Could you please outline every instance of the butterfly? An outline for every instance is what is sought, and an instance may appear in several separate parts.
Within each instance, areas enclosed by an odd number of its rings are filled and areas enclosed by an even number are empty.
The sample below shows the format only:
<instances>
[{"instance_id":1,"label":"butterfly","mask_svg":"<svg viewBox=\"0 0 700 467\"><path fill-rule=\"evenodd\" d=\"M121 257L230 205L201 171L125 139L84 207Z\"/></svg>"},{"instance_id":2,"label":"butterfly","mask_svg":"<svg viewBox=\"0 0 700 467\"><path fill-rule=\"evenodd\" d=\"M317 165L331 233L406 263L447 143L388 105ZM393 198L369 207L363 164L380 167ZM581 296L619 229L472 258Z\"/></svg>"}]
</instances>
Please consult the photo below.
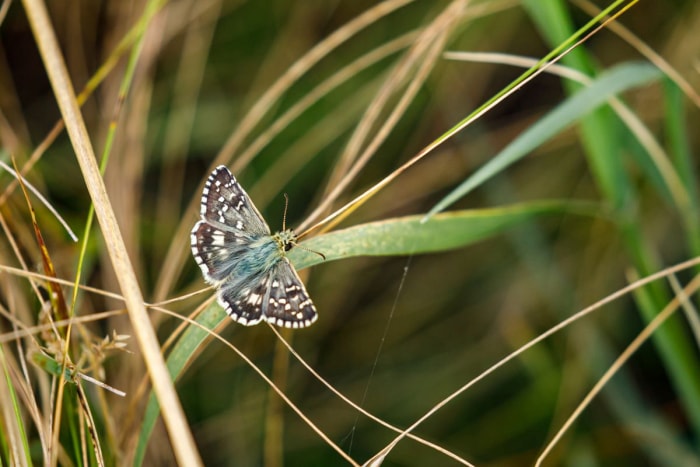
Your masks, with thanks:
<instances>
[{"instance_id":1,"label":"butterfly","mask_svg":"<svg viewBox=\"0 0 700 467\"><path fill-rule=\"evenodd\" d=\"M264 320L281 327L294 328L307 327L316 321L318 316L316 309L297 273L285 255L296 244L297 236L291 229L285 229L272 235L269 227L247 194L226 166L219 166L209 176L204 187L201 200L200 219L191 230L191 247L194 258L200 268L206 282L218 286L217 295L218 302L233 320L243 325L252 326Z\"/></svg>"}]
</instances>

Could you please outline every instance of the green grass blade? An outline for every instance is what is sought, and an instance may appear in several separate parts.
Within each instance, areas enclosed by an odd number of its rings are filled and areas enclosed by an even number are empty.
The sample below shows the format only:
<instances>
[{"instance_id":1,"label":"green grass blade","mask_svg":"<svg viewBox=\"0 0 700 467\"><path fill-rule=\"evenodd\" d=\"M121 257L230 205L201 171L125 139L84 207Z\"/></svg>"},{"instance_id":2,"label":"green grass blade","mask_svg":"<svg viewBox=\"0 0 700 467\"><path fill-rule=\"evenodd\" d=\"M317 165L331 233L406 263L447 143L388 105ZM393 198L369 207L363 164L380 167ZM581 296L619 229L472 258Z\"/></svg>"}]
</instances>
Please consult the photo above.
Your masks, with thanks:
<instances>
[{"instance_id":1,"label":"green grass blade","mask_svg":"<svg viewBox=\"0 0 700 467\"><path fill-rule=\"evenodd\" d=\"M689 231L688 237L692 254L696 256L700 254L700 221L698 201L700 197L700 190L697 185L695 165L689 144L691 140L687 132L688 123L684 117L684 95L675 83L665 79L665 112L666 134L668 138L669 153L685 189L689 194L690 204L690 213L683 213L683 220Z\"/></svg>"},{"instance_id":2,"label":"green grass blade","mask_svg":"<svg viewBox=\"0 0 700 467\"><path fill-rule=\"evenodd\" d=\"M660 254L652 249L651 244L644 236L643 219L639 217L637 197L621 155L628 144L626 132L621 131L619 121L608 108L601 108L581 121L582 142L590 168L603 195L614 209L625 248L630 256L639 276L646 276L661 269L658 259ZM697 362L696 351L685 330L681 317L672 317L654 334L653 339L691 424L696 440L700 439L700 406L697 396L700 392L700 367ZM573 24L566 2L559 0L524 0L524 6L549 42L557 45L563 38L573 33ZM645 322L649 322L671 299L661 283L652 283L636 293L639 311ZM589 73L594 69L593 62L585 48L579 47L563 58L564 63L575 69ZM686 228L683 232L690 243L696 243L694 230ZM580 85L564 81L564 86L571 92L575 92Z\"/></svg>"},{"instance_id":3,"label":"green grass blade","mask_svg":"<svg viewBox=\"0 0 700 467\"><path fill-rule=\"evenodd\" d=\"M623 210L630 202L632 188L621 157L626 142L621 138L620 123L609 108L603 107L581 121L582 143L586 150L586 155L591 169L605 198L618 210ZM570 16L567 3L560 0L525 0L523 6L529 12L532 19L538 26L541 33L552 45L556 45L574 33L573 21ZM562 62L570 67L590 75L596 72L595 62L583 47L578 47L562 58ZM566 80L562 84L569 93L577 92L581 88L580 84ZM616 2L617 7L626 2Z\"/></svg>"},{"instance_id":4,"label":"green grass blade","mask_svg":"<svg viewBox=\"0 0 700 467\"><path fill-rule=\"evenodd\" d=\"M524 132L492 159L435 205L427 214L426 219L442 211L466 195L484 182L524 157L533 150L606 102L612 97L626 90L645 85L661 77L660 70L646 63L628 63L613 68L602 74L588 86L569 98Z\"/></svg>"},{"instance_id":5,"label":"green grass blade","mask_svg":"<svg viewBox=\"0 0 700 467\"><path fill-rule=\"evenodd\" d=\"M303 243L304 248L323 253L327 261L359 256L389 256L419 254L443 251L463 247L502 233L511 227L541 215L568 212L575 212L579 214L592 215L597 212L593 203L577 203L568 201L549 201L545 202L525 203L511 206L486 209L457 211L434 216L425 223L420 215L364 224L337 231L317 237ZM297 268L301 269L324 262L319 255L301 248L296 248L290 252L289 257Z\"/></svg>"},{"instance_id":6,"label":"green grass blade","mask_svg":"<svg viewBox=\"0 0 700 467\"><path fill-rule=\"evenodd\" d=\"M168 356L166 363L171 379L175 381L199 346L210 333L196 326L190 326L183 334ZM134 458L133 466L142 466L145 455L147 444L160 412L160 408L155 395L151 392L145 412L137 447ZM202 313L196 320L199 324L208 329L213 330L227 315L219 305L215 303Z\"/></svg>"},{"instance_id":7,"label":"green grass blade","mask_svg":"<svg viewBox=\"0 0 700 467\"><path fill-rule=\"evenodd\" d=\"M405 255L443 251L466 246L499 234L517 225L544 215L569 213L592 216L600 213L596 205L591 203L574 203L567 201L549 201L480 210L466 210L436 215L427 222L421 222L421 216L413 216L359 225L320 236L303 243L303 247L323 253L328 261L359 256L384 256ZM191 325L185 332L167 358L167 367L173 380L177 378L208 334L205 330ZM148 441L159 414L159 406L152 393L145 414L133 465L142 465ZM299 270L325 261L319 255L301 248L294 248L288 256ZM213 329L227 316L218 304L213 304L198 317L197 322L207 329Z\"/></svg>"},{"instance_id":8,"label":"green grass blade","mask_svg":"<svg viewBox=\"0 0 700 467\"><path fill-rule=\"evenodd\" d=\"M0 345L0 365L3 371L2 380L0 383L0 390L3 394L2 399L5 401L11 401L12 409L4 408L0 416L5 419L1 426L7 431L2 434L2 438L6 443L7 450L12 452L11 456L8 452L8 461L14 462L14 465L32 465L29 446L19 401L11 377L8 364L6 360L3 345Z\"/></svg>"}]
</instances>

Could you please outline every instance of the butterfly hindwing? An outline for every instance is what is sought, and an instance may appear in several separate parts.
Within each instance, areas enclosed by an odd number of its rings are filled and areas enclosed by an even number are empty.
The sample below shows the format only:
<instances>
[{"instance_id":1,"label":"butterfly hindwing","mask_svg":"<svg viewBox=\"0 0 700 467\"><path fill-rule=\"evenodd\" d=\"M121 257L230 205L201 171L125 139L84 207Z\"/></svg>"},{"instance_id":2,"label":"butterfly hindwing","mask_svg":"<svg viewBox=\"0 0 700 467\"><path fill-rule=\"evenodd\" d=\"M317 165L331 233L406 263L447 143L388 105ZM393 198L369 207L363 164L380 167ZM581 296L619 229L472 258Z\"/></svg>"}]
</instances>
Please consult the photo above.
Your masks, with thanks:
<instances>
[{"instance_id":1,"label":"butterfly hindwing","mask_svg":"<svg viewBox=\"0 0 700 467\"><path fill-rule=\"evenodd\" d=\"M280 327L297 328L307 327L315 322L318 316L316 309L299 277L285 257L252 287L246 286L233 286L226 282L218 292L218 301L228 314L238 323L248 326L257 324L263 319Z\"/></svg>"},{"instance_id":2,"label":"butterfly hindwing","mask_svg":"<svg viewBox=\"0 0 700 467\"><path fill-rule=\"evenodd\" d=\"M271 272L268 280L269 294L267 301L267 306L263 308L263 316L265 320L282 327L297 328L307 327L315 322L318 316L316 309L298 275L287 259L283 258Z\"/></svg>"},{"instance_id":3,"label":"butterfly hindwing","mask_svg":"<svg viewBox=\"0 0 700 467\"><path fill-rule=\"evenodd\" d=\"M250 326L257 324L263 319L263 305L269 282L269 277L265 277L257 283L252 286L247 285L240 288L230 287L222 287L218 292L217 298L219 303L233 320L243 325Z\"/></svg>"}]
</instances>

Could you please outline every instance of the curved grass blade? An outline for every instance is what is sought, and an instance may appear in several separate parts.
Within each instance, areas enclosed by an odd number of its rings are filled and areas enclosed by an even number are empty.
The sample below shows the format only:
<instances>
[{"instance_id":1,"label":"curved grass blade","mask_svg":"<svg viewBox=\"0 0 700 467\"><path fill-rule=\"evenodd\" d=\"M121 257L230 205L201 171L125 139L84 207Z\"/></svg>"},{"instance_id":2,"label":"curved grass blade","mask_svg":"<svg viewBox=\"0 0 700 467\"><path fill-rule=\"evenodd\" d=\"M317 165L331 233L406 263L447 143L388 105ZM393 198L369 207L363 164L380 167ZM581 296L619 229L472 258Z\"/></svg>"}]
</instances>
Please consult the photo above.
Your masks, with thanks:
<instances>
[{"instance_id":1,"label":"curved grass blade","mask_svg":"<svg viewBox=\"0 0 700 467\"><path fill-rule=\"evenodd\" d=\"M626 63L601 74L592 84L567 99L514 140L497 155L435 205L425 217L426 220L445 209L483 183L525 156L534 149L603 104L612 97L626 90L645 85L659 79L663 74L655 67L646 63Z\"/></svg>"},{"instance_id":2,"label":"curved grass blade","mask_svg":"<svg viewBox=\"0 0 700 467\"><path fill-rule=\"evenodd\" d=\"M444 251L463 247L500 234L517 225L544 215L568 213L588 216L601 215L597 204L584 202L550 201L529 203L491 209L458 211L436 215L424 224L419 215L364 224L337 231L308 240L301 245L305 248L293 248L288 256L298 270L324 261L315 251L322 252L328 261L358 256L388 256L417 254ZM167 367L173 381L179 376L208 334L204 329L190 325L167 358ZM147 444L161 409L152 393L147 406L135 456L134 465L142 465ZM218 304L213 304L195 320L204 327L213 331L228 316Z\"/></svg>"},{"instance_id":3,"label":"curved grass blade","mask_svg":"<svg viewBox=\"0 0 700 467\"><path fill-rule=\"evenodd\" d=\"M359 256L389 256L431 253L460 248L497 235L516 225L545 214L560 214L564 212L586 215L599 214L598 204L583 202L558 201L546 201L518 204L506 207L448 212L437 215L424 222L422 216L418 215L363 224L316 237L303 243L304 248L297 248L290 251L288 255L298 270L324 262L314 251L321 252L326 257L325 262Z\"/></svg>"}]
</instances>

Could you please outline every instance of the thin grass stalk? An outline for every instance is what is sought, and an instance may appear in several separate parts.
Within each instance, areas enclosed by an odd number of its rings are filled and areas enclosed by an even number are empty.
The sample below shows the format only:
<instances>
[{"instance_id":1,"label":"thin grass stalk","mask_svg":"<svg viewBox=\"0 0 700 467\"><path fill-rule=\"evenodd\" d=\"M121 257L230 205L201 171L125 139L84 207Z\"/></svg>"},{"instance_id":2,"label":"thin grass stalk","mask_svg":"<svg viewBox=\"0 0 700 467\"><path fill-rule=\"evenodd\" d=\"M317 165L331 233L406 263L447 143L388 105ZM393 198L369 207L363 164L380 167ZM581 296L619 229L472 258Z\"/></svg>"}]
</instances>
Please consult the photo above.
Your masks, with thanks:
<instances>
[{"instance_id":1,"label":"thin grass stalk","mask_svg":"<svg viewBox=\"0 0 700 467\"><path fill-rule=\"evenodd\" d=\"M63 117L89 192L95 206L95 211L121 288L125 299L130 318L152 380L153 386L163 409L163 417L169 432L176 457L181 465L196 466L202 464L182 409L169 376L154 332L151 326L140 289L126 250L119 228L96 163L90 140L77 103L45 6L40 0L24 0L23 3Z\"/></svg>"}]
</instances>

